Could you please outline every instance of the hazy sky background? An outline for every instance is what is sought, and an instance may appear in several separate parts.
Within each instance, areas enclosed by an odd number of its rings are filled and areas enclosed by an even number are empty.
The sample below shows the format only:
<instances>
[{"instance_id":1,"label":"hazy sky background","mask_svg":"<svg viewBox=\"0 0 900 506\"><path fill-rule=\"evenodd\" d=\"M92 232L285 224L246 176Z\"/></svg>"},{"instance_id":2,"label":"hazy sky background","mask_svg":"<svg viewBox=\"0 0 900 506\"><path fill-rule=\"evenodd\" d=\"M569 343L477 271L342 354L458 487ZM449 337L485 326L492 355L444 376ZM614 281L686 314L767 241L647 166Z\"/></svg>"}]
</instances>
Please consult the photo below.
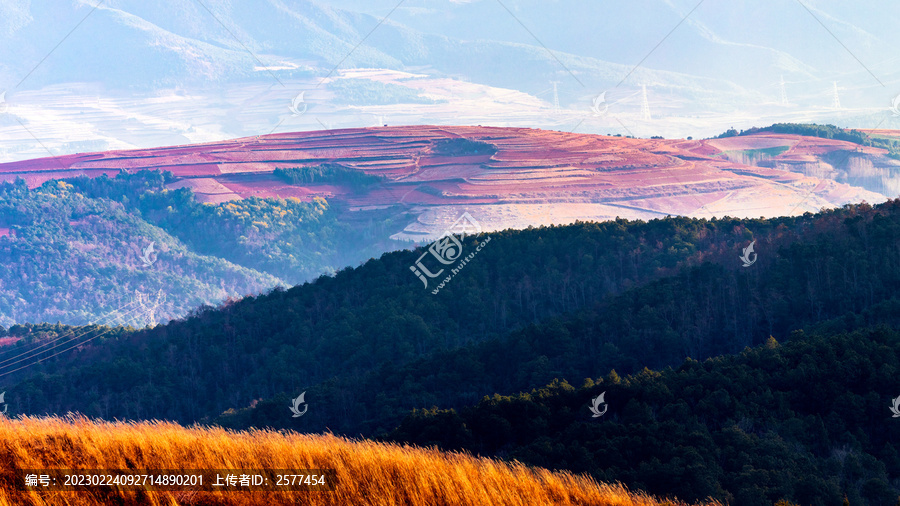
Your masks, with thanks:
<instances>
[{"instance_id":1,"label":"hazy sky background","mask_svg":"<svg viewBox=\"0 0 900 506\"><path fill-rule=\"evenodd\" d=\"M591 133L706 137L732 126L740 129L783 121L812 121L861 128L900 128L900 118L888 109L900 90L896 49L900 44L900 5L884 0L863 3L813 0L724 1L640 0L627 2L542 0L404 1L339 0L333 1L107 0L95 8L96 2L0 0L0 91L6 90L0 118L0 162L85 151L179 144L288 131L408 124L471 124L532 127Z\"/></svg>"}]
</instances>

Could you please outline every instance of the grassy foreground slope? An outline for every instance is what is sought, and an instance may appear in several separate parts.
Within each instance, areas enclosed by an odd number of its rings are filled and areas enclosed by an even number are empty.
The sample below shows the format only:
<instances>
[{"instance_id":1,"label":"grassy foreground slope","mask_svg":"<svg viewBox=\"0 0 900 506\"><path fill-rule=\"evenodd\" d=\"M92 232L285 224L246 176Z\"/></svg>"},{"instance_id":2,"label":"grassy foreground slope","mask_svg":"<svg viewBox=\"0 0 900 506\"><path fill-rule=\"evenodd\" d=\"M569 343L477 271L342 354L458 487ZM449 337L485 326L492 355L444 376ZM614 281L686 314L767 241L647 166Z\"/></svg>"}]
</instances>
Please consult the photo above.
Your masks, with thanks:
<instances>
[{"instance_id":1,"label":"grassy foreground slope","mask_svg":"<svg viewBox=\"0 0 900 506\"><path fill-rule=\"evenodd\" d=\"M186 428L167 422L126 423L94 422L82 417L0 419L0 506L29 505L195 505L361 504L380 505L407 504L449 505L522 505L526 504L651 506L683 504L671 501L661 502L643 494L632 494L620 485L603 485L585 477L476 458L467 455L362 441L352 441L330 435L305 435L268 431L232 432L221 429ZM123 492L106 490L89 493L26 494L15 488L15 470L43 468L124 469L336 469L337 485L334 491L300 492Z\"/></svg>"}]
</instances>

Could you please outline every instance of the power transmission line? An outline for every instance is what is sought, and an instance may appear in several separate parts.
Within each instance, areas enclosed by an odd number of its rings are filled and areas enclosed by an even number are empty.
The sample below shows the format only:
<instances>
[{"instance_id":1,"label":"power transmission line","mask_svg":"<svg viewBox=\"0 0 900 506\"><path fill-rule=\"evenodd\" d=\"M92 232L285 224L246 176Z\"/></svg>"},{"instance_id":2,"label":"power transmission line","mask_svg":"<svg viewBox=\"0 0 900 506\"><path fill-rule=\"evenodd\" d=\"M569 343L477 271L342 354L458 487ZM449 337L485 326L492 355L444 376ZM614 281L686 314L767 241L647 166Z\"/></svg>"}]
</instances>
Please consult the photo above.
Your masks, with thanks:
<instances>
[{"instance_id":1,"label":"power transmission line","mask_svg":"<svg viewBox=\"0 0 900 506\"><path fill-rule=\"evenodd\" d=\"M73 330L69 330L68 332L64 332L57 337L46 342L29 350L14 356L5 359L0 362L2 364L8 361L33 352L38 349L52 344L55 342L75 334ZM114 310L81 327L82 328L94 325L105 325L109 323L100 323L101 321L110 317L114 320L119 317L116 313L136 303L135 301L132 302ZM84 335L91 331L86 331L80 335Z\"/></svg>"},{"instance_id":2,"label":"power transmission line","mask_svg":"<svg viewBox=\"0 0 900 506\"><path fill-rule=\"evenodd\" d=\"M66 336L65 334L42 345L0 362L2 364L19 357L25 355L34 354L32 355L4 365L0 365L0 369L4 369L13 365L30 359L40 354L51 350L63 345L79 339L93 331L93 329L89 329L63 342L57 344L45 350L33 353L38 349L58 341ZM124 314L132 313L141 309L142 308L135 308ZM133 317L124 321L129 321L135 318ZM116 317L119 318L124 315L118 316Z\"/></svg>"},{"instance_id":3,"label":"power transmission line","mask_svg":"<svg viewBox=\"0 0 900 506\"><path fill-rule=\"evenodd\" d=\"M32 363L26 364L18 368L6 372L0 373L0 377L6 376L54 357L83 345L112 331L115 328L111 327L103 332L84 341L46 357L39 359ZM133 320L142 315L142 313L134 317L128 320Z\"/></svg>"},{"instance_id":4,"label":"power transmission line","mask_svg":"<svg viewBox=\"0 0 900 506\"><path fill-rule=\"evenodd\" d=\"M788 103L784 79L782 74L780 81L781 105L789 105Z\"/></svg>"},{"instance_id":5,"label":"power transmission line","mask_svg":"<svg viewBox=\"0 0 900 506\"><path fill-rule=\"evenodd\" d=\"M558 113L560 110L557 85L561 82L558 81L550 81L553 86L553 102L554 112Z\"/></svg>"},{"instance_id":6,"label":"power transmission line","mask_svg":"<svg viewBox=\"0 0 900 506\"><path fill-rule=\"evenodd\" d=\"M160 289L152 306L145 305L145 298L143 293L136 291L136 298L130 303L109 313L108 316L112 316L113 323L117 320L121 320L120 325L137 322L139 318L146 316L151 326L155 326L155 312L167 298ZM77 340L95 330L89 329L63 342L56 344L45 350L37 351L38 349L52 344L72 334L64 334L41 345L0 362L0 369L8 368L18 363L32 359L41 354ZM99 335L88 339L47 357L39 359L35 362L1 374L3 376L30 366L66 351L82 345L110 331L116 327L111 327ZM140 305L123 314L117 314L123 309L135 304ZM107 316L98 319L89 325L95 325ZM123 318L128 314L138 312L130 318ZM11 362L9 361L23 356L30 355Z\"/></svg>"},{"instance_id":7,"label":"power transmission line","mask_svg":"<svg viewBox=\"0 0 900 506\"><path fill-rule=\"evenodd\" d=\"M648 121L652 120L650 113L649 101L647 96L646 85L642 85L642 97L641 116L643 120Z\"/></svg>"}]
</instances>

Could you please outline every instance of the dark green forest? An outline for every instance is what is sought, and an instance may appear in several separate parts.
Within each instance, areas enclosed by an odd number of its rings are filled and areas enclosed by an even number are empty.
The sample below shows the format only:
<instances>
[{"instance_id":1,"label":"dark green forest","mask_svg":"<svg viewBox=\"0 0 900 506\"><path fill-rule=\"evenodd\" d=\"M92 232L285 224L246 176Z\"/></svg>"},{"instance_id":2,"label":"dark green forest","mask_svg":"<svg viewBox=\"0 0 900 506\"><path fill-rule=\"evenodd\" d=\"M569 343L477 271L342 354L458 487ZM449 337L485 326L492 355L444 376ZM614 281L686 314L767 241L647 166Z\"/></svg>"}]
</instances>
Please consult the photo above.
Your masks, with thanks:
<instances>
[{"instance_id":1,"label":"dark green forest","mask_svg":"<svg viewBox=\"0 0 900 506\"><path fill-rule=\"evenodd\" d=\"M198 202L189 189L168 190L164 184L173 176L157 171L142 171L134 174L122 172L116 177L80 178L68 181L86 197L121 203L125 209L146 221L165 230L199 254L213 256L278 277L293 285L330 273L345 265L355 265L376 255L385 249L397 249L397 244L385 245L376 240L379 231L401 229L387 211L382 221L359 226L341 217L341 210L320 197L308 203L296 198L278 199L263 199L254 197L212 205ZM316 168L284 169L284 173L312 180L320 178L330 181L347 180L368 183L377 177L355 173L351 175L340 167L328 165Z\"/></svg>"},{"instance_id":2,"label":"dark green forest","mask_svg":"<svg viewBox=\"0 0 900 506\"><path fill-rule=\"evenodd\" d=\"M169 315L182 315L198 305L267 290L282 281L270 275L232 263L220 258L197 254L164 230L131 213L121 203L86 196L70 183L59 181L50 182L38 189L29 190L22 180L15 183L0 184L0 228L9 229L11 234L0 239L0 323L7 325L14 323L67 321L112 324L115 317L121 316L138 328L150 323L147 311L135 311L135 292L144 293L150 302L161 289L171 295L156 312L157 319ZM149 266L140 261L144 251L152 244L155 251L147 257L153 262Z\"/></svg>"},{"instance_id":3,"label":"dark green forest","mask_svg":"<svg viewBox=\"0 0 900 506\"><path fill-rule=\"evenodd\" d=\"M0 237L0 324L33 322L108 323L111 312L132 302L135 291L152 295L163 289L168 298L156 313L161 320L186 314L189 309L268 290L277 285L293 285L368 259L384 250L401 246L376 240L401 227L392 221L399 215L388 209L379 222L356 223L341 217L341 212L325 200L273 199L250 198L215 205L199 203L189 189L166 190L171 174L145 170L137 173L49 182L30 190L23 181L0 184L0 228L10 231ZM140 260L152 242L151 266ZM139 327L149 322L136 320L131 323Z\"/></svg>"},{"instance_id":4,"label":"dark green forest","mask_svg":"<svg viewBox=\"0 0 900 506\"><path fill-rule=\"evenodd\" d=\"M275 168L273 175L292 185L335 183L346 184L355 190L361 192L383 180L381 177L367 174L361 171L347 168L337 164L324 164L312 167Z\"/></svg>"},{"instance_id":5,"label":"dark green forest","mask_svg":"<svg viewBox=\"0 0 900 506\"><path fill-rule=\"evenodd\" d=\"M435 143L433 149L435 153L448 156L493 155L497 150L496 146L487 142L472 140L464 138L454 138L441 140Z\"/></svg>"},{"instance_id":6,"label":"dark green forest","mask_svg":"<svg viewBox=\"0 0 900 506\"><path fill-rule=\"evenodd\" d=\"M709 496L734 504L768 506L783 498L796 504L841 505L845 495L851 504L894 505L898 499L900 425L890 412L892 398L900 395L900 332L887 326L849 332L808 334L798 330L783 345L770 337L764 345L733 355L698 361L689 358L679 366L658 371L646 369L624 378L613 371L601 378L583 380L580 389L556 379L544 387L509 396L493 395L461 410L431 408L412 412L386 440L518 460L531 465L589 473L601 481L621 481L651 493L698 501ZM608 410L601 418L591 418L591 400L603 392ZM900 301L894 300L882 309L897 323Z\"/></svg>"},{"instance_id":7,"label":"dark green forest","mask_svg":"<svg viewBox=\"0 0 900 506\"><path fill-rule=\"evenodd\" d=\"M87 329L53 325L19 325L1 333L19 340L0 355L0 379L11 414L78 412L103 418L158 419L217 424L232 428L263 427L373 437L462 449L545 466L589 472L604 480L620 480L631 487L688 499L709 495L738 504L769 504L782 498L805 504L838 504L845 495L857 504L896 502L900 479L889 400L900 394L896 357L900 252L900 199L876 206L862 204L800 216L753 220L666 218L647 222L623 220L491 233L489 244L435 296L409 270L423 250L394 252L301 285L194 310L189 316L151 329ZM92 339L74 353L50 357L53 352L38 348L30 359L50 358L13 373L12 358L57 337ZM604 390L610 409L601 420L590 420L589 400ZM303 391L310 406L307 415L293 419L287 406ZM754 240L758 261L744 268L738 256ZM481 235L463 239L464 252L472 251L488 237Z\"/></svg>"},{"instance_id":8,"label":"dark green forest","mask_svg":"<svg viewBox=\"0 0 900 506\"><path fill-rule=\"evenodd\" d=\"M829 124L825 125L793 123L777 123L766 127L754 127L739 131L732 128L716 137L721 138L748 135L767 132L798 135L846 141L865 146L872 146L888 150L889 154L892 158L900 159L900 141L873 136L859 130L842 128Z\"/></svg>"}]
</instances>

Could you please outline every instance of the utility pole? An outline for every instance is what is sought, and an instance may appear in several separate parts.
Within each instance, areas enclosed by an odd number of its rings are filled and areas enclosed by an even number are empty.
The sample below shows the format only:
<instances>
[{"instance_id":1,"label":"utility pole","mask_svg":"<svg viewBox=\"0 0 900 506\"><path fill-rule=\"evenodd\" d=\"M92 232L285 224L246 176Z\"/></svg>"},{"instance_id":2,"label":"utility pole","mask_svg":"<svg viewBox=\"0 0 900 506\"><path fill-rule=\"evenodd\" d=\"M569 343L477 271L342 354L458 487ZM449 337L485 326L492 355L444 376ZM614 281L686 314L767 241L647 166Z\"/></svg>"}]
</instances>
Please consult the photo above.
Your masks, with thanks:
<instances>
[{"instance_id":1,"label":"utility pole","mask_svg":"<svg viewBox=\"0 0 900 506\"><path fill-rule=\"evenodd\" d=\"M782 74L780 82L781 104L784 105L788 105L788 102L786 93L785 82Z\"/></svg>"},{"instance_id":2,"label":"utility pole","mask_svg":"<svg viewBox=\"0 0 900 506\"><path fill-rule=\"evenodd\" d=\"M156 314L157 309L166 301L166 294L160 289L155 296L155 300L151 302L149 297L145 294L135 289L135 298L136 302L141 308L141 312L146 314L149 326L154 327L157 325Z\"/></svg>"},{"instance_id":3,"label":"utility pole","mask_svg":"<svg viewBox=\"0 0 900 506\"><path fill-rule=\"evenodd\" d=\"M642 85L642 98L641 115L643 120L648 121L652 120L650 113L649 103L647 95L646 85Z\"/></svg>"},{"instance_id":4,"label":"utility pole","mask_svg":"<svg viewBox=\"0 0 900 506\"><path fill-rule=\"evenodd\" d=\"M554 112L557 113L560 111L560 107L558 97L558 91L557 86L559 83L559 81L551 81L553 88L553 102Z\"/></svg>"}]
</instances>

